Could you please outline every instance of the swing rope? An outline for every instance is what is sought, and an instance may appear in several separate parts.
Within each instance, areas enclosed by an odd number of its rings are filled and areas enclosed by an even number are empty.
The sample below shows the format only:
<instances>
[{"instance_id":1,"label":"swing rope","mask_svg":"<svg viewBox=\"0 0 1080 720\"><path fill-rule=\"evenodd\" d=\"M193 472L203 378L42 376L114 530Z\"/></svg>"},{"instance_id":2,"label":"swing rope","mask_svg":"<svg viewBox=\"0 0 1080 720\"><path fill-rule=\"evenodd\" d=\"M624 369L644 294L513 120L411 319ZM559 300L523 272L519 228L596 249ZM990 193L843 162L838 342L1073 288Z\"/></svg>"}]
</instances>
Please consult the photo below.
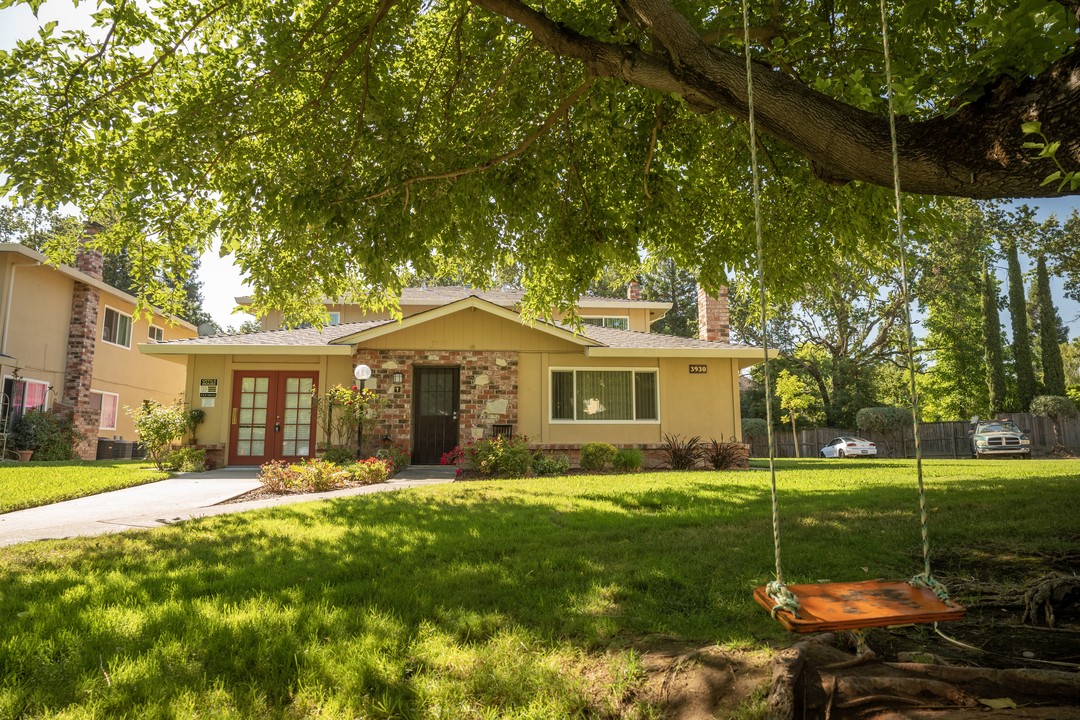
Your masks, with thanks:
<instances>
[{"instance_id":1,"label":"swing rope","mask_svg":"<svg viewBox=\"0 0 1080 720\"><path fill-rule=\"evenodd\" d=\"M922 461L922 451L919 433L920 412L916 381L913 329L906 256L907 252L904 230L904 217L901 199L900 171L895 116L895 110L886 0L880 0L886 87L890 133L898 251L900 262L902 299L904 304L906 339L906 356L909 372L909 388L912 406L913 438L919 494L920 527L924 570L909 581L912 586L928 588L947 605L952 606L946 588L934 578L931 571L928 520Z\"/></svg>"},{"instance_id":2,"label":"swing rope","mask_svg":"<svg viewBox=\"0 0 1080 720\"><path fill-rule=\"evenodd\" d=\"M772 521L775 562L775 580L767 584L766 592L774 604L771 613L775 619L777 611L784 610L797 617L800 604L795 595L789 591L783 579L781 556L781 546L775 460L775 441L772 412L772 389L768 353L769 349L764 271L764 257L759 169L756 146L756 131L753 96L752 63L750 49L748 0L742 0L744 52L746 69L749 139L752 174L752 193L754 209L754 228L756 240L757 268L764 361L765 402L771 485Z\"/></svg>"},{"instance_id":3,"label":"swing rope","mask_svg":"<svg viewBox=\"0 0 1080 720\"><path fill-rule=\"evenodd\" d=\"M781 559L781 544L775 458L776 454L772 412L772 385L770 368L764 268L764 252L759 168L757 153L748 0L742 0L743 30L752 185L762 339L767 431L771 488L772 516L776 579L766 585L765 592L772 604L771 613L775 619L780 610L799 618L800 602L784 583ZM920 414L916 382L913 326L907 266L896 122L886 1L880 0L886 87L890 133L897 236L897 246L899 251L901 290L904 309L906 344L905 353L909 371L909 390L911 395L914 444L919 495L920 525L923 559L923 572L914 576L909 582L912 586L929 588L944 604L953 607L946 589L931 573L928 520L919 429Z\"/></svg>"}]
</instances>

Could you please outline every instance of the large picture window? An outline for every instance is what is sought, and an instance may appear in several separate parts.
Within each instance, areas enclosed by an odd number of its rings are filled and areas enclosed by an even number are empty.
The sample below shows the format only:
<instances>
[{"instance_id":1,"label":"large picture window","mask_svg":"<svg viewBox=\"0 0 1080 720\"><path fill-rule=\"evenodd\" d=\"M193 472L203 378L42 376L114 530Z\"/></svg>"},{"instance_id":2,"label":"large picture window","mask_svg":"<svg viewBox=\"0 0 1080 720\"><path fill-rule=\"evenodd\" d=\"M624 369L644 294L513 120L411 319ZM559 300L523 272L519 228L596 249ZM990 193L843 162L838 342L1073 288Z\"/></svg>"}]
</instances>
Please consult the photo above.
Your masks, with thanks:
<instances>
[{"instance_id":1,"label":"large picture window","mask_svg":"<svg viewBox=\"0 0 1080 720\"><path fill-rule=\"evenodd\" d=\"M657 370L608 369L553 369L551 373L551 420L556 421L593 422L654 422L658 420L658 387Z\"/></svg>"},{"instance_id":2,"label":"large picture window","mask_svg":"<svg viewBox=\"0 0 1080 720\"><path fill-rule=\"evenodd\" d=\"M132 317L110 307L106 307L104 313L102 336L103 341L127 348L131 347L131 339Z\"/></svg>"}]
</instances>

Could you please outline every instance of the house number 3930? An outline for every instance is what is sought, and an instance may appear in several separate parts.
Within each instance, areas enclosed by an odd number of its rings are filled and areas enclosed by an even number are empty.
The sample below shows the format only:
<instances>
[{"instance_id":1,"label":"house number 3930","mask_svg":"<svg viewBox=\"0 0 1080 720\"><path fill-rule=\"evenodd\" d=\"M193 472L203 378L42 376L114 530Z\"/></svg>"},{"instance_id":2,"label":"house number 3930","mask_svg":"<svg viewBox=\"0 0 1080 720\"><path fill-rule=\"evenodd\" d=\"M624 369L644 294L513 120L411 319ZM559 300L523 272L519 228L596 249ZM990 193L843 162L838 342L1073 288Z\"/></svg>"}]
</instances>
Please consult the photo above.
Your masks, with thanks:
<instances>
[{"instance_id":1,"label":"house number 3930","mask_svg":"<svg viewBox=\"0 0 1080 720\"><path fill-rule=\"evenodd\" d=\"M706 374L709 367L705 364L689 364L689 374Z\"/></svg>"}]
</instances>

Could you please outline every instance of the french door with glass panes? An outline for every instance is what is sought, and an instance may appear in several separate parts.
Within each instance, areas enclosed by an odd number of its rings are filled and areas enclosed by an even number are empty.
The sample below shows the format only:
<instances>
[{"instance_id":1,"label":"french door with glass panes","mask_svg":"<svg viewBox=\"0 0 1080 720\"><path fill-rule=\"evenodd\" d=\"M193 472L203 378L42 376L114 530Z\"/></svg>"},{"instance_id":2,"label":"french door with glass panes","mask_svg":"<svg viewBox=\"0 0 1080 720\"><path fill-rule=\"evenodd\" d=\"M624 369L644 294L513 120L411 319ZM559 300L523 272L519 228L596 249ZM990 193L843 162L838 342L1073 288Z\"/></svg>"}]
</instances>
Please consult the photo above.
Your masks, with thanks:
<instances>
[{"instance_id":1,"label":"french door with glass panes","mask_svg":"<svg viewBox=\"0 0 1080 720\"><path fill-rule=\"evenodd\" d=\"M273 460L291 461L315 455L316 415L312 393L317 376L317 372L285 371L238 371L234 373L232 398L229 463L237 465L257 465Z\"/></svg>"}]
</instances>

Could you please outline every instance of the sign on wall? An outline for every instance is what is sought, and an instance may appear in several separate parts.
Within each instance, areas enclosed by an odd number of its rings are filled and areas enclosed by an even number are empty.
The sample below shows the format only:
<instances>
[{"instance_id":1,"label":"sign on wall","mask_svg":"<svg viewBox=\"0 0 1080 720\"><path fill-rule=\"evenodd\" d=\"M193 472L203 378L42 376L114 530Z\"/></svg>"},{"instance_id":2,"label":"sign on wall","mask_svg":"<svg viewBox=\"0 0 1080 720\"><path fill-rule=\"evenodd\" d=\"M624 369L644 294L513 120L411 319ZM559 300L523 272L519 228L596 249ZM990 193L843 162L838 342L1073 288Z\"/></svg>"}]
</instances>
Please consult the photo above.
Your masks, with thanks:
<instances>
[{"instance_id":1,"label":"sign on wall","mask_svg":"<svg viewBox=\"0 0 1080 720\"><path fill-rule=\"evenodd\" d=\"M218 382L218 378L201 378L199 382L199 396L202 398L217 398Z\"/></svg>"},{"instance_id":2,"label":"sign on wall","mask_svg":"<svg viewBox=\"0 0 1080 720\"><path fill-rule=\"evenodd\" d=\"M708 366L705 364L689 364L689 374L707 374Z\"/></svg>"}]
</instances>

